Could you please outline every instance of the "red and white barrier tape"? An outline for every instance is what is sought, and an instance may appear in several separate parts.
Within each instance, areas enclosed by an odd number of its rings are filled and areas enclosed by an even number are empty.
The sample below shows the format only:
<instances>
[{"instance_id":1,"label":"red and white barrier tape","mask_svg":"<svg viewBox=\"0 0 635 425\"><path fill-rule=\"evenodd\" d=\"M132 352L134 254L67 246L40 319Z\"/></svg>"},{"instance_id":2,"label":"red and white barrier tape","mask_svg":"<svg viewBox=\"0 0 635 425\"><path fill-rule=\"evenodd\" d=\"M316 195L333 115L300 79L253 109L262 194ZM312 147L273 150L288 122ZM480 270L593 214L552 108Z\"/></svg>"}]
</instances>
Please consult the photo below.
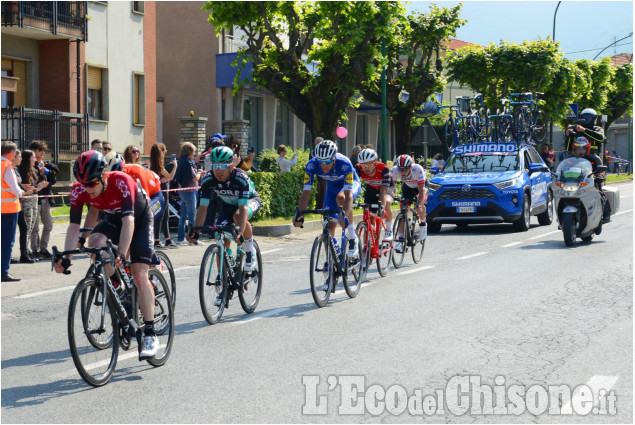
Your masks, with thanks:
<instances>
[{"instance_id":1,"label":"red and white barrier tape","mask_svg":"<svg viewBox=\"0 0 635 425\"><path fill-rule=\"evenodd\" d=\"M66 197L70 196L70 192L68 193L63 193L48 195L31 195L23 196L19 199L38 198L47 198L62 197ZM187 188L180 188L161 190L163 192L191 191L198 190L201 188L199 187L191 187Z\"/></svg>"}]
</instances>

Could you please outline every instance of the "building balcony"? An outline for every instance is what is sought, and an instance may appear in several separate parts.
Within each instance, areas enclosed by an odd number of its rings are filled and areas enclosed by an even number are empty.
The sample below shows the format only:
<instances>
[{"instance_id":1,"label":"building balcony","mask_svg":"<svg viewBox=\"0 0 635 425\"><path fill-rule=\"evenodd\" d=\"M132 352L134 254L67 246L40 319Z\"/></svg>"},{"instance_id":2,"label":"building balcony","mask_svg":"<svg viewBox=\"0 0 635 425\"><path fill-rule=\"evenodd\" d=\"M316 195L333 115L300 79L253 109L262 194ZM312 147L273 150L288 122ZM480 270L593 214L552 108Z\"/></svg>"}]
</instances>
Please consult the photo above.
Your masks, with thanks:
<instances>
[{"instance_id":1,"label":"building balcony","mask_svg":"<svg viewBox=\"0 0 635 425\"><path fill-rule=\"evenodd\" d=\"M29 2L7 1L1 4L1 15L2 33L33 39L44 40L69 38L74 39L87 40L87 19L86 14L87 2L77 1L72 2L56 1L41 1Z\"/></svg>"}]
</instances>

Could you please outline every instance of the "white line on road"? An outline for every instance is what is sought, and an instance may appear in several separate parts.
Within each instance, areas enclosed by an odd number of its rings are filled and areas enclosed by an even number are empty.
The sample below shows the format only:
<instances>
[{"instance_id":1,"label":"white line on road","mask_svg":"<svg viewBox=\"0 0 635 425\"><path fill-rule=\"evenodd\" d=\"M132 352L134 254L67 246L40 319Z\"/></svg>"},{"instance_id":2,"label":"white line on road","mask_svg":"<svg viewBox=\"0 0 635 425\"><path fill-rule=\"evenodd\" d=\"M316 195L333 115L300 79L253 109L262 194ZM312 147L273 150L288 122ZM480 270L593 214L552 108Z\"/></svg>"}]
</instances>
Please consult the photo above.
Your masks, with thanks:
<instances>
[{"instance_id":1,"label":"white line on road","mask_svg":"<svg viewBox=\"0 0 635 425\"><path fill-rule=\"evenodd\" d=\"M634 211L632 210L634 209L628 209L630 210L626 210L615 214L615 216L623 214L630 212Z\"/></svg>"},{"instance_id":2,"label":"white line on road","mask_svg":"<svg viewBox=\"0 0 635 425\"><path fill-rule=\"evenodd\" d=\"M285 249L283 248L276 248L274 249L267 250L265 251L261 251L261 255L263 255L271 253Z\"/></svg>"},{"instance_id":3,"label":"white line on road","mask_svg":"<svg viewBox=\"0 0 635 425\"><path fill-rule=\"evenodd\" d=\"M242 324L257 320L262 318L271 316L290 309L290 307L285 307L287 308L280 308L268 311L251 316L245 319L240 320L230 323L233 324Z\"/></svg>"},{"instance_id":4,"label":"white line on road","mask_svg":"<svg viewBox=\"0 0 635 425\"><path fill-rule=\"evenodd\" d=\"M560 230L557 230L549 232L543 234L531 237L526 240L532 240L537 239L550 235L555 234L560 232Z\"/></svg>"},{"instance_id":5,"label":"white line on road","mask_svg":"<svg viewBox=\"0 0 635 425\"><path fill-rule=\"evenodd\" d=\"M517 241L519 242L514 242L501 246L501 248L505 248L514 246L522 243L522 241Z\"/></svg>"},{"instance_id":6,"label":"white line on road","mask_svg":"<svg viewBox=\"0 0 635 425\"><path fill-rule=\"evenodd\" d=\"M406 275L411 274L425 270L434 268L434 266L425 266L414 269L404 271L402 272L396 274L398 275Z\"/></svg>"},{"instance_id":7,"label":"white line on road","mask_svg":"<svg viewBox=\"0 0 635 425\"><path fill-rule=\"evenodd\" d=\"M44 295L56 292L60 292L70 290L75 288L75 286L66 286L68 287L57 288L49 290L41 291L27 294L21 295L14 297L17 299L21 299L35 297L37 296Z\"/></svg>"},{"instance_id":8,"label":"white line on road","mask_svg":"<svg viewBox=\"0 0 635 425\"><path fill-rule=\"evenodd\" d=\"M132 358L138 358L138 352L136 349L131 352L123 354L119 354L118 357L117 363ZM91 364L85 365L85 370L90 370L108 365L111 362L109 357L108 359ZM69 370L52 375L51 377L56 379L59 378L65 378L73 375L78 374L77 369L71 369Z\"/></svg>"},{"instance_id":9,"label":"white line on road","mask_svg":"<svg viewBox=\"0 0 635 425\"><path fill-rule=\"evenodd\" d=\"M594 405L598 405L598 397L599 391L603 389L608 392L618 380L619 376L609 376L595 375L585 384L592 390L594 401ZM566 414L572 410L570 405L574 404L580 406L582 402L580 394L582 390L577 388L572 395L570 403L567 403L562 406L561 412Z\"/></svg>"},{"instance_id":10,"label":"white line on road","mask_svg":"<svg viewBox=\"0 0 635 425\"><path fill-rule=\"evenodd\" d=\"M473 254L457 258L457 260L463 260L479 256L484 255L489 253L487 252L479 252L474 254Z\"/></svg>"}]
</instances>

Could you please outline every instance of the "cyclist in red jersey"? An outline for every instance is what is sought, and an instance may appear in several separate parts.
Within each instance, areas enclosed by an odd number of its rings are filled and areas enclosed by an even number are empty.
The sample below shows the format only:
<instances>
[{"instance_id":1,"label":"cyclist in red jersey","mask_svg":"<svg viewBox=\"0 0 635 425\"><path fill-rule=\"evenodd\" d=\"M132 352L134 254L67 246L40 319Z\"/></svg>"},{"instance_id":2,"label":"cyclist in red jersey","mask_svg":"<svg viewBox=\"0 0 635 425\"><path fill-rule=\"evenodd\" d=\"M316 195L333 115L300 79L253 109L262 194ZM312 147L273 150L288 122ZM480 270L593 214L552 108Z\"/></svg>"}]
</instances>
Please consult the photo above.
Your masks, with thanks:
<instances>
[{"instance_id":1,"label":"cyclist in red jersey","mask_svg":"<svg viewBox=\"0 0 635 425\"><path fill-rule=\"evenodd\" d=\"M93 230L87 245L93 247L104 246L109 238L119 247L119 256L115 259L116 267L123 268L126 253L130 250L131 272L139 293L140 305L144 318L154 318L154 291L148 277L148 273L153 254L153 219L148 203L134 180L125 173L116 171L104 173L107 163L102 154L96 151L88 151L83 153L75 163L73 171L77 182L72 187L70 197L70 220L65 243L65 250L73 250L77 244L82 213L85 204L90 206L85 225L90 228L96 223L99 210L105 211L105 218ZM154 330L154 321L145 321L143 344L139 356L139 361L151 358L157 354L160 344ZM71 256L58 260L54 266L56 273L61 273L70 267ZM114 271L108 264L107 271L111 277Z\"/></svg>"},{"instance_id":2,"label":"cyclist in red jersey","mask_svg":"<svg viewBox=\"0 0 635 425\"><path fill-rule=\"evenodd\" d=\"M367 185L364 196L364 203L372 204L377 203L381 204L386 212L386 217L385 221L386 229L384 241L393 241L392 226L392 211L390 208L394 198L395 186L389 168L386 164L377 161L378 156L375 150L371 149L364 149L358 155L358 162L355 166L361 180L365 181Z\"/></svg>"}]
</instances>

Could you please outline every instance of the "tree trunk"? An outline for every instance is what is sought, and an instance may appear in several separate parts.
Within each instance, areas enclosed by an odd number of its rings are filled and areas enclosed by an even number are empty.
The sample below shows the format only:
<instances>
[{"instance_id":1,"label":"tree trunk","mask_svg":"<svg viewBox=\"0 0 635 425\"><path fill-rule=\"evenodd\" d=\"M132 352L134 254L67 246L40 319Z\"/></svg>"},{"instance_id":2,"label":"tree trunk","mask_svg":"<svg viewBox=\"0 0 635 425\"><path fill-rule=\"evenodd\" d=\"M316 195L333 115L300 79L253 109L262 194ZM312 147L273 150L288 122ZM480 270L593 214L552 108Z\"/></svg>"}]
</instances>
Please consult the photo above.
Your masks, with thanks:
<instances>
[{"instance_id":1,"label":"tree trunk","mask_svg":"<svg viewBox=\"0 0 635 425\"><path fill-rule=\"evenodd\" d=\"M401 110L391 115L395 128L395 155L397 156L406 153L410 155L412 153L410 143L411 137L411 126L412 114L406 111Z\"/></svg>"}]
</instances>

